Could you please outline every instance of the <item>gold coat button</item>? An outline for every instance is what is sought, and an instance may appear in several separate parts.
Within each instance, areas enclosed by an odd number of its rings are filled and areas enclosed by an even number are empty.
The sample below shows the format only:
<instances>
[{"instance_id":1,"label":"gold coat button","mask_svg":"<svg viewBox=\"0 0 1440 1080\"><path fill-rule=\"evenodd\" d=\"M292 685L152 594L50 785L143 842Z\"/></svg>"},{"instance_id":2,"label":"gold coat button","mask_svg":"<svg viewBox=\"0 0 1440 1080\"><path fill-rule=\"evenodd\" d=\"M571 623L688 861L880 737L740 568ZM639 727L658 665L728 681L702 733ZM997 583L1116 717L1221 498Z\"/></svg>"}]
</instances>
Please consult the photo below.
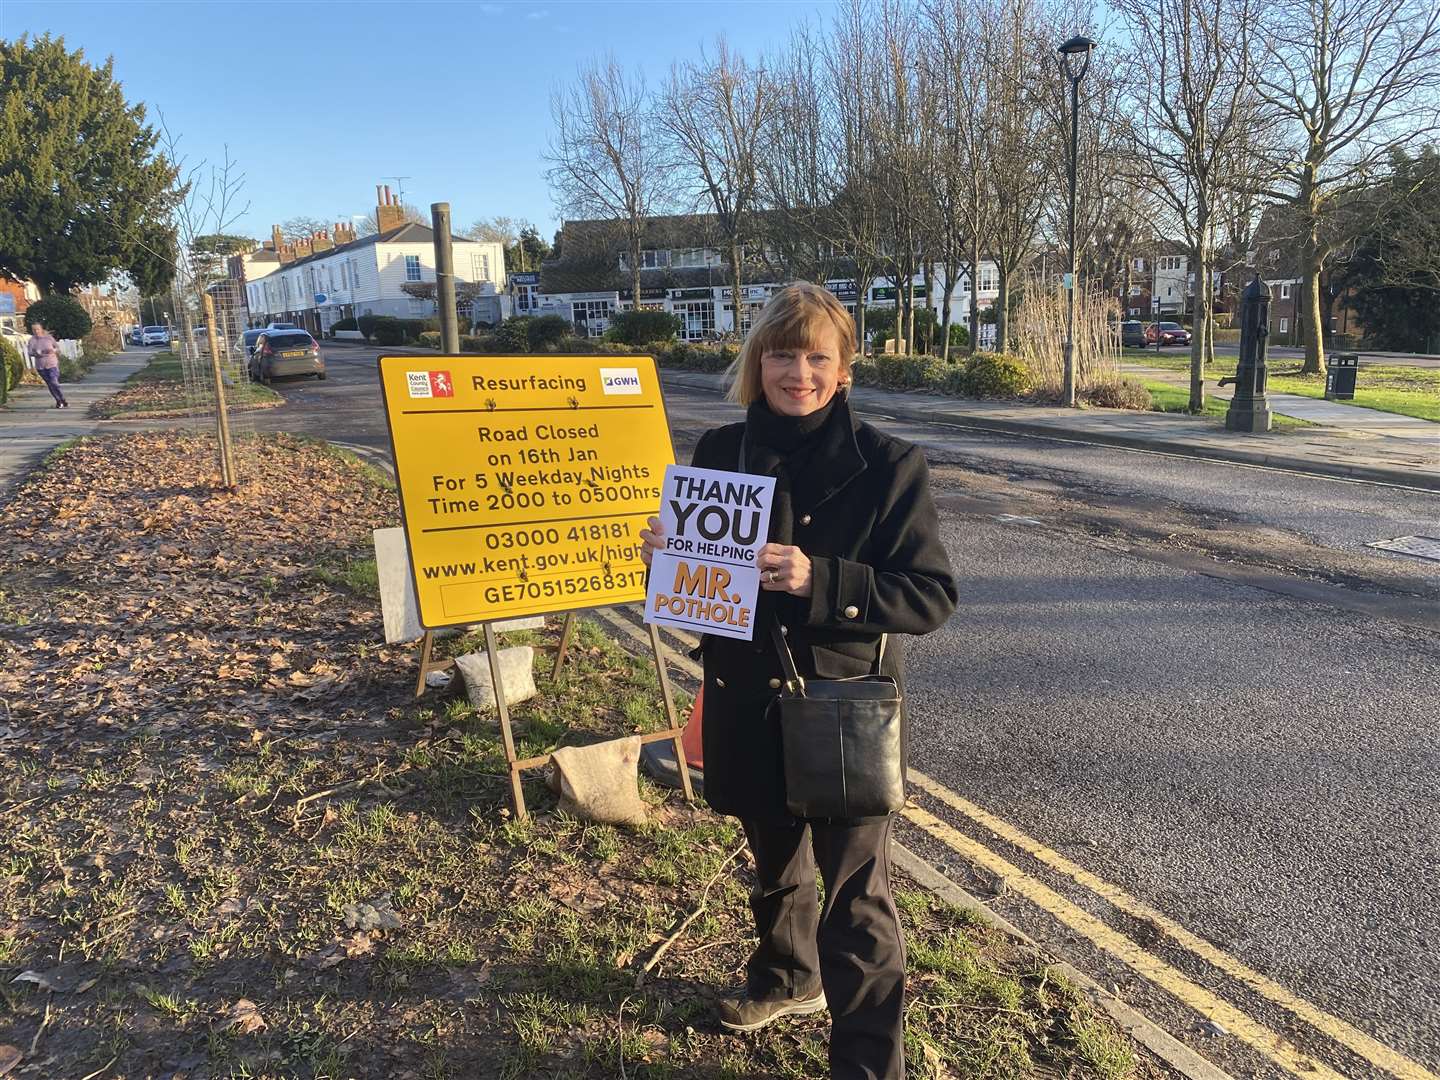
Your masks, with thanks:
<instances>
[{"instance_id":1,"label":"gold coat button","mask_svg":"<svg viewBox=\"0 0 1440 1080\"><path fill-rule=\"evenodd\" d=\"M810 514L804 514L800 519L800 524L803 526L807 526L811 524L812 518Z\"/></svg>"},{"instance_id":2,"label":"gold coat button","mask_svg":"<svg viewBox=\"0 0 1440 1080\"><path fill-rule=\"evenodd\" d=\"M768 684L771 689L779 689L781 685L781 680L778 678L771 678Z\"/></svg>"},{"instance_id":3,"label":"gold coat button","mask_svg":"<svg viewBox=\"0 0 1440 1080\"><path fill-rule=\"evenodd\" d=\"M716 677L715 682L716 687L721 689L725 688L725 683L723 679L717 678Z\"/></svg>"},{"instance_id":4,"label":"gold coat button","mask_svg":"<svg viewBox=\"0 0 1440 1080\"><path fill-rule=\"evenodd\" d=\"M859 611L857 607L853 605L849 605L843 609L843 615L849 619L854 619L858 617Z\"/></svg>"}]
</instances>

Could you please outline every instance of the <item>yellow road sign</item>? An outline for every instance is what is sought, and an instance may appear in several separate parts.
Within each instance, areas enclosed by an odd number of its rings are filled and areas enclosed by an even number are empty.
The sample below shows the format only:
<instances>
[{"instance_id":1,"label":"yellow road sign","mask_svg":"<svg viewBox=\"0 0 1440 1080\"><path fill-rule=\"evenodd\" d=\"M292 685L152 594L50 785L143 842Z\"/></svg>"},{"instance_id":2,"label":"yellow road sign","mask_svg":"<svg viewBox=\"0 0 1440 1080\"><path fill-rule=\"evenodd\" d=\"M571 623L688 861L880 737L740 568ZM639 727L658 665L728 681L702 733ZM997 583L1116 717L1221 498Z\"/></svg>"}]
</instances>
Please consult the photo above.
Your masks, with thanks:
<instances>
[{"instance_id":1,"label":"yellow road sign","mask_svg":"<svg viewBox=\"0 0 1440 1080\"><path fill-rule=\"evenodd\" d=\"M656 364L649 356L382 356L379 367L421 623L428 628L645 600L645 583L638 531L659 508L663 475L674 456Z\"/></svg>"}]
</instances>

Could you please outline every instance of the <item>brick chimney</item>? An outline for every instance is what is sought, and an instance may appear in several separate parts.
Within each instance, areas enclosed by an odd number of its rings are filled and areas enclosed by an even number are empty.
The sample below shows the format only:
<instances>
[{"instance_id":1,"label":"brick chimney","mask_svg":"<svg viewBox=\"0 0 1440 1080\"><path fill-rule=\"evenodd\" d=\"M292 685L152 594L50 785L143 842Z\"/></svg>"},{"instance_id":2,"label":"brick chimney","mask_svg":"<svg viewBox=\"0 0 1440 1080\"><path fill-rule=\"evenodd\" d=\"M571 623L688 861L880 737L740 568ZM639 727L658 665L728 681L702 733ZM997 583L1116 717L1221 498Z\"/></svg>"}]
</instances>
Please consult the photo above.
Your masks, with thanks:
<instances>
[{"instance_id":1,"label":"brick chimney","mask_svg":"<svg viewBox=\"0 0 1440 1080\"><path fill-rule=\"evenodd\" d=\"M295 241L293 245L296 259L308 257L313 251L310 237L303 237Z\"/></svg>"},{"instance_id":2,"label":"brick chimney","mask_svg":"<svg viewBox=\"0 0 1440 1080\"><path fill-rule=\"evenodd\" d=\"M320 229L311 239L311 247L314 252L321 252L333 249L335 245L330 237L328 229Z\"/></svg>"},{"instance_id":3,"label":"brick chimney","mask_svg":"<svg viewBox=\"0 0 1440 1080\"><path fill-rule=\"evenodd\" d=\"M335 223L333 230L334 241L337 246L353 242L356 238L355 232L352 224L343 222Z\"/></svg>"},{"instance_id":4,"label":"brick chimney","mask_svg":"<svg viewBox=\"0 0 1440 1080\"><path fill-rule=\"evenodd\" d=\"M272 225L272 232L271 249L278 253L284 245L283 237L280 225Z\"/></svg>"},{"instance_id":5,"label":"brick chimney","mask_svg":"<svg viewBox=\"0 0 1440 1080\"><path fill-rule=\"evenodd\" d=\"M398 200L394 198L388 185L377 186L377 200L376 217L377 231L382 234L397 228L405 224L405 218L404 211Z\"/></svg>"}]
</instances>

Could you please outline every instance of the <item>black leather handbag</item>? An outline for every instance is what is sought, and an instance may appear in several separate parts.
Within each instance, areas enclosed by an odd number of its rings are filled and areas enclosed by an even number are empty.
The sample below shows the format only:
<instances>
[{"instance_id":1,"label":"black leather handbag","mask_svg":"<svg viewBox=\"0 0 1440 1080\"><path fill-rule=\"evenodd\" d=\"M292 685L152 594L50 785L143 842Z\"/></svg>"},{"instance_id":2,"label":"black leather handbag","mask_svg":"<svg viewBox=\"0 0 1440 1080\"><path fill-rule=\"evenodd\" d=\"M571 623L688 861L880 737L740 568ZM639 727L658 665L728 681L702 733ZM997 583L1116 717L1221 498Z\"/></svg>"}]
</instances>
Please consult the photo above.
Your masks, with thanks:
<instances>
[{"instance_id":1,"label":"black leather handbag","mask_svg":"<svg viewBox=\"0 0 1440 1080\"><path fill-rule=\"evenodd\" d=\"M905 802L900 692L894 678L879 674L887 640L882 637L872 674L842 679L805 679L798 674L788 644L777 624L770 628L784 677L781 693L769 708L781 727L787 808L799 818L857 818L883 816L901 809Z\"/></svg>"}]
</instances>

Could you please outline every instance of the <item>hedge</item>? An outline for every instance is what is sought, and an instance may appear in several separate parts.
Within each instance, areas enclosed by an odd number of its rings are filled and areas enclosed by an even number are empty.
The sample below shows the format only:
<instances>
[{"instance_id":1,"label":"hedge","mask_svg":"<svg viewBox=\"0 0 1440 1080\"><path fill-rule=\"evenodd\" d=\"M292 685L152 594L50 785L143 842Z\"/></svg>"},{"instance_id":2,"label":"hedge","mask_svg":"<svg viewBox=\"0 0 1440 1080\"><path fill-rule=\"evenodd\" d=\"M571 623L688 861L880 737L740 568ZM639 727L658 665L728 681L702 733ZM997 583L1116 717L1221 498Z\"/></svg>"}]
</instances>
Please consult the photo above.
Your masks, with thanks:
<instances>
[{"instance_id":1,"label":"hedge","mask_svg":"<svg viewBox=\"0 0 1440 1080\"><path fill-rule=\"evenodd\" d=\"M667 341L676 338L683 326L683 321L680 317L661 310L641 309L613 313L604 339L610 342L637 346L648 342Z\"/></svg>"},{"instance_id":2,"label":"hedge","mask_svg":"<svg viewBox=\"0 0 1440 1080\"><path fill-rule=\"evenodd\" d=\"M49 333L57 339L82 339L91 332L93 325L90 315L78 301L68 296L52 296L30 304L25 315L26 326L41 323Z\"/></svg>"},{"instance_id":3,"label":"hedge","mask_svg":"<svg viewBox=\"0 0 1440 1080\"><path fill-rule=\"evenodd\" d=\"M0 405L7 401L10 391L19 385L25 371L25 362L18 349L7 340L0 336Z\"/></svg>"}]
</instances>

